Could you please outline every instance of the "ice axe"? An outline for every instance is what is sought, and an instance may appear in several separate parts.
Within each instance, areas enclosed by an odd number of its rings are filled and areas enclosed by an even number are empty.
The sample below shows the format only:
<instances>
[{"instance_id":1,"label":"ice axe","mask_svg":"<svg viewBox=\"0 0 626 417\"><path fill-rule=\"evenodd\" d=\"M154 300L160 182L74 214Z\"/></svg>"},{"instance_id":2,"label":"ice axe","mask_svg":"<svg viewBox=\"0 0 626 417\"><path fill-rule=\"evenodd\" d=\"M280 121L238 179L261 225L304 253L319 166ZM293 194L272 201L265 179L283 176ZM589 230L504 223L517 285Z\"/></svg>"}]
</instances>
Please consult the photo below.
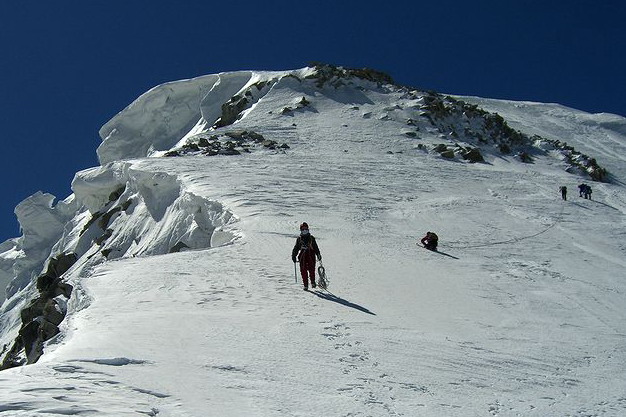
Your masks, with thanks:
<instances>
[{"instance_id":1,"label":"ice axe","mask_svg":"<svg viewBox=\"0 0 626 417\"><path fill-rule=\"evenodd\" d=\"M294 271L295 281L296 285L298 283L297 272L296 262L294 262Z\"/></svg>"}]
</instances>

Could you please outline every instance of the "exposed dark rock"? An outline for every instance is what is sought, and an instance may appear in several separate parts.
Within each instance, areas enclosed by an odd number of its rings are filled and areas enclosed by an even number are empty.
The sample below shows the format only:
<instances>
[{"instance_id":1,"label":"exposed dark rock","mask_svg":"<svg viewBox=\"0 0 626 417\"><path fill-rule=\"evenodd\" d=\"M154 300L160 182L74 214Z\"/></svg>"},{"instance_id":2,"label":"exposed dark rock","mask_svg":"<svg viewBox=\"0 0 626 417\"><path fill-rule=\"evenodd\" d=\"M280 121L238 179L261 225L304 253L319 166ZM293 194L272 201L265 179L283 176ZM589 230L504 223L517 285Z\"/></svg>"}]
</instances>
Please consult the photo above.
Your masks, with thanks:
<instances>
[{"instance_id":1,"label":"exposed dark rock","mask_svg":"<svg viewBox=\"0 0 626 417\"><path fill-rule=\"evenodd\" d=\"M216 122L213 127L218 128L224 127L232 124L240 118L241 114L250 104L254 99L255 93L251 90L254 89L258 92L265 88L270 82L261 81L256 83L251 86L241 95L235 95L227 102L222 105L222 113L220 118Z\"/></svg>"},{"instance_id":2,"label":"exposed dark rock","mask_svg":"<svg viewBox=\"0 0 626 417\"><path fill-rule=\"evenodd\" d=\"M252 131L248 131L250 132L247 132L247 137L251 139L256 142L261 142L266 139L260 134Z\"/></svg>"},{"instance_id":3,"label":"exposed dark rock","mask_svg":"<svg viewBox=\"0 0 626 417\"><path fill-rule=\"evenodd\" d=\"M94 244L95 243L98 245L102 245L102 243L108 239L113 234L113 230L111 229L106 229L104 234L94 240Z\"/></svg>"},{"instance_id":4,"label":"exposed dark rock","mask_svg":"<svg viewBox=\"0 0 626 417\"><path fill-rule=\"evenodd\" d=\"M27 365L28 364L36 363L43 353L43 343L58 334L60 331L58 327L41 317L39 317L20 329L19 336L22 339L22 343L25 351Z\"/></svg>"},{"instance_id":5,"label":"exposed dark rock","mask_svg":"<svg viewBox=\"0 0 626 417\"><path fill-rule=\"evenodd\" d=\"M523 151L518 153L518 157L522 163L531 163L533 162L533 158L527 152L523 152Z\"/></svg>"},{"instance_id":6,"label":"exposed dark rock","mask_svg":"<svg viewBox=\"0 0 626 417\"><path fill-rule=\"evenodd\" d=\"M109 201L116 201L124 192L126 188L125 185L119 188L111 193L109 197Z\"/></svg>"},{"instance_id":7,"label":"exposed dark rock","mask_svg":"<svg viewBox=\"0 0 626 417\"><path fill-rule=\"evenodd\" d=\"M51 276L55 278L62 277L60 276L70 269L78 259L77 255L71 252L69 253L62 253L50 259L47 269L45 274Z\"/></svg>"},{"instance_id":8,"label":"exposed dark rock","mask_svg":"<svg viewBox=\"0 0 626 417\"><path fill-rule=\"evenodd\" d=\"M58 326L63 320L65 316L65 310L61 309L57 301L54 298L47 301L44 305L43 312L42 316L49 322L53 324Z\"/></svg>"},{"instance_id":9,"label":"exposed dark rock","mask_svg":"<svg viewBox=\"0 0 626 417\"><path fill-rule=\"evenodd\" d=\"M198 145L194 143L187 143L182 146L183 150L189 152L196 152L200 150Z\"/></svg>"},{"instance_id":10,"label":"exposed dark rock","mask_svg":"<svg viewBox=\"0 0 626 417\"><path fill-rule=\"evenodd\" d=\"M236 130L232 131L229 131L224 133L224 135L230 138L235 139L242 139L247 135L247 131L245 130Z\"/></svg>"},{"instance_id":11,"label":"exposed dark rock","mask_svg":"<svg viewBox=\"0 0 626 417\"><path fill-rule=\"evenodd\" d=\"M248 106L249 100L247 97L243 96L235 95L227 102L222 105L222 113L221 117L217 121L214 126L216 128L227 126L233 124L238 118L240 113Z\"/></svg>"},{"instance_id":12,"label":"exposed dark rock","mask_svg":"<svg viewBox=\"0 0 626 417\"><path fill-rule=\"evenodd\" d=\"M25 325L20 329L18 337L21 339L21 345L23 346L27 360L27 363L34 363L33 358L37 356L37 340L39 336L39 331L40 323L36 321L31 321Z\"/></svg>"},{"instance_id":13,"label":"exposed dark rock","mask_svg":"<svg viewBox=\"0 0 626 417\"><path fill-rule=\"evenodd\" d=\"M466 142L494 146L500 153L509 154L517 150L519 159L523 162L533 162L528 152L520 157L518 152L525 152L530 147L537 147L542 150L542 144L547 144L560 151L569 167L567 172L578 172L585 173L597 181L606 181L609 176L606 170L598 165L594 159L577 151L572 147L563 142L544 138L536 135L532 137L510 127L502 116L496 113L490 113L475 105L469 104L450 96L444 96L437 93L426 93L423 97L424 104L420 107L425 111L420 115L427 118L433 126L437 128L442 135L457 138ZM469 155L460 152L461 156L470 161L480 162L478 155L473 153Z\"/></svg>"},{"instance_id":14,"label":"exposed dark rock","mask_svg":"<svg viewBox=\"0 0 626 417\"><path fill-rule=\"evenodd\" d=\"M278 143L272 140L266 140L262 142L261 145L266 148L273 149L276 147L277 144Z\"/></svg>"},{"instance_id":15,"label":"exposed dark rock","mask_svg":"<svg viewBox=\"0 0 626 417\"><path fill-rule=\"evenodd\" d=\"M132 199L128 199L128 200L124 202L121 206L122 209L125 213L134 201Z\"/></svg>"},{"instance_id":16,"label":"exposed dark rock","mask_svg":"<svg viewBox=\"0 0 626 417\"><path fill-rule=\"evenodd\" d=\"M301 109L310 106L310 102L305 98L307 97L302 97L302 98L297 104L297 109Z\"/></svg>"},{"instance_id":17,"label":"exposed dark rock","mask_svg":"<svg viewBox=\"0 0 626 417\"><path fill-rule=\"evenodd\" d=\"M189 248L189 246L183 242L181 241L180 241L170 249L169 253L174 253L179 252L183 249L185 248Z\"/></svg>"},{"instance_id":18,"label":"exposed dark rock","mask_svg":"<svg viewBox=\"0 0 626 417\"><path fill-rule=\"evenodd\" d=\"M42 297L48 298L52 298L61 295L63 295L68 298L70 297L72 290L72 285L62 282L61 277L53 277L47 274L42 274L37 279L37 288L40 293Z\"/></svg>"},{"instance_id":19,"label":"exposed dark rock","mask_svg":"<svg viewBox=\"0 0 626 417\"><path fill-rule=\"evenodd\" d=\"M394 80L386 73L376 70L368 68L354 69L339 67L333 65L316 62L314 62L308 65L315 67L315 73L307 77L309 79L316 79L318 87L321 87L328 83L336 88L346 84L343 80L348 80L352 78L358 78L378 83L379 84L395 84Z\"/></svg>"},{"instance_id":20,"label":"exposed dark rock","mask_svg":"<svg viewBox=\"0 0 626 417\"><path fill-rule=\"evenodd\" d=\"M471 148L469 149L464 149L461 153L461 157L462 155L463 159L467 160L472 163L483 162L484 162L484 159L479 149L477 148Z\"/></svg>"},{"instance_id":21,"label":"exposed dark rock","mask_svg":"<svg viewBox=\"0 0 626 417\"><path fill-rule=\"evenodd\" d=\"M97 221L103 214L102 212L98 211L94 213L93 213L91 217L87 222L80 233L80 235L81 235L87 231L93 223Z\"/></svg>"},{"instance_id":22,"label":"exposed dark rock","mask_svg":"<svg viewBox=\"0 0 626 417\"><path fill-rule=\"evenodd\" d=\"M241 152L235 149L231 148L225 148L227 149L222 149L217 153L220 155L232 156L233 155L240 155L241 153Z\"/></svg>"},{"instance_id":23,"label":"exposed dark rock","mask_svg":"<svg viewBox=\"0 0 626 417\"><path fill-rule=\"evenodd\" d=\"M18 335L15 341L4 357L3 361L0 365L0 370L2 370L20 366L24 365L26 362L26 357L20 356L20 352L24 349L22 338Z\"/></svg>"},{"instance_id":24,"label":"exposed dark rock","mask_svg":"<svg viewBox=\"0 0 626 417\"><path fill-rule=\"evenodd\" d=\"M500 143L498 146L499 151L504 154L509 154L511 153L511 149L509 145L505 143Z\"/></svg>"},{"instance_id":25,"label":"exposed dark rock","mask_svg":"<svg viewBox=\"0 0 626 417\"><path fill-rule=\"evenodd\" d=\"M46 272L38 277L36 283L40 296L32 300L29 305L20 311L20 316L22 324L15 342L0 364L0 369L5 369L23 364L36 362L43 353L43 343L60 332L58 326L63 320L66 313L55 297L63 296L69 299L73 289L70 284L62 282L61 277L77 260L77 256L73 253L63 253L50 259Z\"/></svg>"},{"instance_id":26,"label":"exposed dark rock","mask_svg":"<svg viewBox=\"0 0 626 417\"><path fill-rule=\"evenodd\" d=\"M31 303L25 308L20 311L21 320L23 324L27 324L39 316L42 316L47 299L39 297L31 301Z\"/></svg>"},{"instance_id":27,"label":"exposed dark rock","mask_svg":"<svg viewBox=\"0 0 626 417\"><path fill-rule=\"evenodd\" d=\"M594 181L606 181L608 176L608 173L606 169L599 166L595 163L595 159L592 159L592 163L588 166L586 170Z\"/></svg>"},{"instance_id":28,"label":"exposed dark rock","mask_svg":"<svg viewBox=\"0 0 626 417\"><path fill-rule=\"evenodd\" d=\"M108 227L110 221L113 216L114 215L122 211L122 207L121 206L117 206L107 212L101 216L98 222L99 227L104 230Z\"/></svg>"},{"instance_id":29,"label":"exposed dark rock","mask_svg":"<svg viewBox=\"0 0 626 417\"><path fill-rule=\"evenodd\" d=\"M446 152L448 149L447 145L443 144L439 144L435 146L434 151L439 153Z\"/></svg>"}]
</instances>

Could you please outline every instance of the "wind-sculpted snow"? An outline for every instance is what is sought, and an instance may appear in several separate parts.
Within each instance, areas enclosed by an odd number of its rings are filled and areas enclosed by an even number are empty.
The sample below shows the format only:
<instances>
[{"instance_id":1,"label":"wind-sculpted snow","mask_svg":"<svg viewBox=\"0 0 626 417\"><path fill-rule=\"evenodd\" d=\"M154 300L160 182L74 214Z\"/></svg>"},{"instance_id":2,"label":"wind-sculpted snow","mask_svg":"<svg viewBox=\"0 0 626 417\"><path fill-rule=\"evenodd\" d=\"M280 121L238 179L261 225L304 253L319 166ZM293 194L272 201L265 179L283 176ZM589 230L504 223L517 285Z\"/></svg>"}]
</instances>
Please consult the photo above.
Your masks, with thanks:
<instances>
[{"instance_id":1,"label":"wind-sculpted snow","mask_svg":"<svg viewBox=\"0 0 626 417\"><path fill-rule=\"evenodd\" d=\"M100 130L100 135L103 141L97 151L100 163L105 164L113 161L147 156L156 151L168 150L188 134L212 125L221 120L223 124L229 105L239 102L244 105L232 116L236 118L240 112L252 106L260 98L258 92L265 93L262 86L269 86L279 78L291 74L283 72L278 73L266 72L254 73L250 71L241 71L200 77L188 80L167 83L156 87L141 96L107 123ZM306 70L296 70L292 74L306 74Z\"/></svg>"},{"instance_id":2,"label":"wind-sculpted snow","mask_svg":"<svg viewBox=\"0 0 626 417\"><path fill-rule=\"evenodd\" d=\"M15 212L23 234L20 238L8 241L3 244L4 249L0 255L0 266L5 276L12 278L6 287L6 295L10 297L30 283L40 270L43 264L50 254L51 248L62 235L65 225L73 216L76 205L71 197L54 205L55 196L39 192L22 201L16 208ZM4 294L1 294L0 300L4 301Z\"/></svg>"},{"instance_id":3,"label":"wind-sculpted snow","mask_svg":"<svg viewBox=\"0 0 626 417\"><path fill-rule=\"evenodd\" d=\"M117 258L156 255L187 250L198 250L231 243L237 236L228 229L235 217L219 203L207 200L183 189L175 176L160 172L147 172L131 168L127 163L114 163L104 167L94 168L77 174L72 185L74 193L71 199L52 206L53 197L39 193L25 200L16 210L25 234L12 246L5 243L6 251L1 258L5 274L13 277L7 289L8 299L1 310L0 341L5 344L4 355L11 339L15 338L20 326L20 315L14 313L22 311L22 330L29 322L23 322L25 306L37 297L36 277L41 274L47 261L52 257L62 254L75 254L77 261L65 281L77 286L79 297L87 296L80 292L81 284L78 280L91 268L100 263ZM85 300L73 300L76 309L86 307ZM21 362L18 357L5 362L4 367ZM37 361L29 357L29 362Z\"/></svg>"},{"instance_id":4,"label":"wind-sculpted snow","mask_svg":"<svg viewBox=\"0 0 626 417\"><path fill-rule=\"evenodd\" d=\"M160 150L169 148L195 125L199 119L199 107L203 98L219 80L219 75L211 75L188 80L169 83L158 86L145 93L103 126L100 130L100 135L103 141L97 151L100 162L104 164L116 160L145 156L153 149Z\"/></svg>"},{"instance_id":5,"label":"wind-sculpted snow","mask_svg":"<svg viewBox=\"0 0 626 417\"><path fill-rule=\"evenodd\" d=\"M116 163L108 167L92 169L78 174L72 186L78 201L84 201L90 204L90 217L83 226L75 247L79 255L94 250L93 242L96 242L99 253L109 259L127 256L150 255L178 251L184 248L199 249L213 246L212 239L217 230L228 235L224 230L235 218L220 203L208 201L183 189L176 177L163 172L146 172L132 168L128 163ZM225 243L222 235L219 236L220 245ZM227 242L235 238L232 234ZM66 252L71 246L63 248Z\"/></svg>"}]
</instances>

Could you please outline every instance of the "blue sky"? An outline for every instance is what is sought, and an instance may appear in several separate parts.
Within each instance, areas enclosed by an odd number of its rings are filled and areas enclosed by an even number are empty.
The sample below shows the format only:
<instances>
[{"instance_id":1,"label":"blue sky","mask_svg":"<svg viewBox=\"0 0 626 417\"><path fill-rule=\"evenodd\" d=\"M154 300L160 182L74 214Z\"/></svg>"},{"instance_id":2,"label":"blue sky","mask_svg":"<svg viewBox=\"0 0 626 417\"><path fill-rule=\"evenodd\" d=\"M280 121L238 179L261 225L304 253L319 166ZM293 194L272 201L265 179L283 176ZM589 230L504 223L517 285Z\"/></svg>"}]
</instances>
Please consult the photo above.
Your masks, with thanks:
<instances>
[{"instance_id":1,"label":"blue sky","mask_svg":"<svg viewBox=\"0 0 626 417\"><path fill-rule=\"evenodd\" d=\"M218 72L247 69L278 70L301 68L314 61L350 67L369 67L386 72L401 84L445 93L544 102L554 102L590 112L609 112L626 116L626 6L623 1L437 1L392 1L369 5L361 0L301 2L239 0L235 2L137 0L41 1L0 2L0 108L1 162L4 170L0 208L0 242L20 234L13 210L20 201L39 190L64 198L71 194L70 183L76 171L97 165L95 150L100 142L98 130L109 119L149 88L164 82Z\"/></svg>"}]
</instances>

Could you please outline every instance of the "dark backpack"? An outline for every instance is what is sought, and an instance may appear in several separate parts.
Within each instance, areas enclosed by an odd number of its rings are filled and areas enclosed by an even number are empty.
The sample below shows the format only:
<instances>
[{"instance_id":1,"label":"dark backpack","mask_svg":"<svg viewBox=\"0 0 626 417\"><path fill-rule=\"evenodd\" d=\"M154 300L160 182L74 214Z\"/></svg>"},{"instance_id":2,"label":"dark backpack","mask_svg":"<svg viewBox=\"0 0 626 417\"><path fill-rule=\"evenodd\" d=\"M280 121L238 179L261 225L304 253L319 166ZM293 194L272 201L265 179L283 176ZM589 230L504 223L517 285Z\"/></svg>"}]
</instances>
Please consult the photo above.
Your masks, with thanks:
<instances>
[{"instance_id":1,"label":"dark backpack","mask_svg":"<svg viewBox=\"0 0 626 417\"><path fill-rule=\"evenodd\" d=\"M313 237L310 235L300 236L300 249L298 257L302 263L302 260L315 260L315 251L313 247Z\"/></svg>"}]
</instances>

